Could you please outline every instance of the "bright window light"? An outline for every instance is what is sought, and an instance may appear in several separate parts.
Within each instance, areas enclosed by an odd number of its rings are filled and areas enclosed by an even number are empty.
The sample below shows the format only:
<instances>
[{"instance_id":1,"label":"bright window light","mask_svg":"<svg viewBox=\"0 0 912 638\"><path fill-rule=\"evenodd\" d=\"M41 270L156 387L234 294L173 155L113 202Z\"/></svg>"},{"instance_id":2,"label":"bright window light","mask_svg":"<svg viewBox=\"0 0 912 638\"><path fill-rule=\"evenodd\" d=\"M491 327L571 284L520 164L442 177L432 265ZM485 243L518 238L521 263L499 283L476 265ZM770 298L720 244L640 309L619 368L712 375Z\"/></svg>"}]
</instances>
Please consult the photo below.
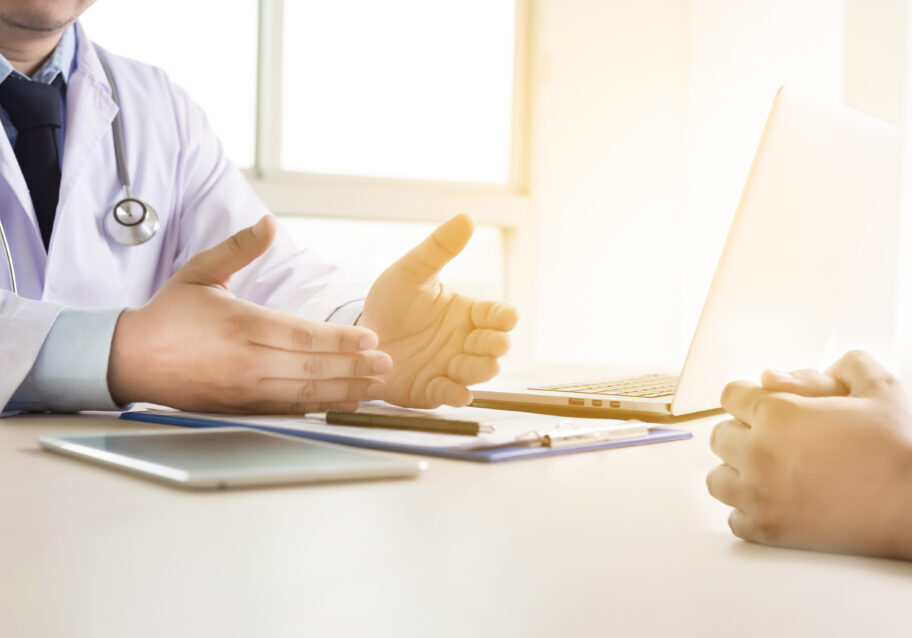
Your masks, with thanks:
<instances>
[{"instance_id":1,"label":"bright window light","mask_svg":"<svg viewBox=\"0 0 912 638\"><path fill-rule=\"evenodd\" d=\"M285 4L282 167L291 171L491 183L505 183L509 178L514 42L514 0L463 0L459 2L429 2L425 0L296 0Z\"/></svg>"},{"instance_id":2,"label":"bright window light","mask_svg":"<svg viewBox=\"0 0 912 638\"><path fill-rule=\"evenodd\" d=\"M365 290L382 271L432 232L437 224L407 222L350 220L346 219L281 217L280 222L300 246L313 249L324 259L341 267L349 281L365 284ZM465 251L444 268L442 280L459 292L486 299L503 299L504 293L502 236L499 228L479 225Z\"/></svg>"},{"instance_id":3,"label":"bright window light","mask_svg":"<svg viewBox=\"0 0 912 638\"><path fill-rule=\"evenodd\" d=\"M222 0L158 0L148 3L109 0L89 9L81 20L90 38L112 52L162 67L176 83L186 90L205 110L211 126L221 141L229 158L240 167L252 167L254 159L258 0L232 0L229 11Z\"/></svg>"}]
</instances>

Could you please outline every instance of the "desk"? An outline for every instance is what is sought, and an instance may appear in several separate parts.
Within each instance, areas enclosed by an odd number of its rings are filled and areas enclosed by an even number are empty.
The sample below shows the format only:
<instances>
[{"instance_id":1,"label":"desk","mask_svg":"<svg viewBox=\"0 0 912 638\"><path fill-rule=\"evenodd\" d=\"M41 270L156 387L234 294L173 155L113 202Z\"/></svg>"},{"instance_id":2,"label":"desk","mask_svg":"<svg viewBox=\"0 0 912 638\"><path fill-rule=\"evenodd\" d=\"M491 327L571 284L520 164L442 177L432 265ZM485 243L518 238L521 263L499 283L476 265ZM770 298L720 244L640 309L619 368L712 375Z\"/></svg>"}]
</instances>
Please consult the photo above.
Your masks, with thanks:
<instances>
[{"instance_id":1,"label":"desk","mask_svg":"<svg viewBox=\"0 0 912 638\"><path fill-rule=\"evenodd\" d=\"M726 528L727 508L706 495L704 475L716 462L706 444L714 417L684 424L696 433L693 440L494 465L431 459L429 471L418 480L202 493L185 492L38 450L35 438L39 433L136 429L137 425L102 416L43 415L2 419L0 434L0 634L10 637L207 636L723 636L727 638L789 636L912 636L912 563L768 548L737 541Z\"/></svg>"}]
</instances>

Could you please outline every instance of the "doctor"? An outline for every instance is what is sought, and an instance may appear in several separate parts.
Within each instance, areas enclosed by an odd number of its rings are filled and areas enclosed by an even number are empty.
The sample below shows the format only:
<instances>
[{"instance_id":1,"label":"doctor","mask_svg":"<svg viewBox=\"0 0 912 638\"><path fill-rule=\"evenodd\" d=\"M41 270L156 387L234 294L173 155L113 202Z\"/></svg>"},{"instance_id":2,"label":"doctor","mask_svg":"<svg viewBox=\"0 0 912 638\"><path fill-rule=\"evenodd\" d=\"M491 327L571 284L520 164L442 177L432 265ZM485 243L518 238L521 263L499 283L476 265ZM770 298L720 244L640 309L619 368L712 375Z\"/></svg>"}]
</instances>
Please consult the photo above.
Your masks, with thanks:
<instances>
[{"instance_id":1,"label":"doctor","mask_svg":"<svg viewBox=\"0 0 912 638\"><path fill-rule=\"evenodd\" d=\"M0 0L0 165L0 217L10 253L9 269L0 249L0 408L11 410L115 409L120 404L144 400L190 410L300 413L330 408L355 409L358 400L376 398L407 406L466 405L472 398L467 386L493 377L518 316L512 306L460 296L439 282L438 270L463 249L473 232L470 218L456 216L380 275L365 298L342 280L338 271L309 252L296 250L235 167L226 159L200 108L159 69L113 55L93 45L76 20L94 0ZM142 220L134 230L112 218L116 202L135 197L126 225ZM119 123L124 145L114 144ZM141 218L142 206L155 211Z\"/></svg>"}]
</instances>

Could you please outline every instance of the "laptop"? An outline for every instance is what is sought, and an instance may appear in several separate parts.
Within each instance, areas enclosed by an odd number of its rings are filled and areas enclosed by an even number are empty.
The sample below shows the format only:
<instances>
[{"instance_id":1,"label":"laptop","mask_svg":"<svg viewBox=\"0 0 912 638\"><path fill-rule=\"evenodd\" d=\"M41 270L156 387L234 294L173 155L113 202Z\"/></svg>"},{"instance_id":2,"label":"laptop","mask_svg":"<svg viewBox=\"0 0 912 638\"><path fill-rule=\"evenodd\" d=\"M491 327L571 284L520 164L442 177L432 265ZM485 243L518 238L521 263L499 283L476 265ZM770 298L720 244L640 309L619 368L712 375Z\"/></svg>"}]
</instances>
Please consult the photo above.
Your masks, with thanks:
<instances>
[{"instance_id":1,"label":"laptop","mask_svg":"<svg viewBox=\"0 0 912 638\"><path fill-rule=\"evenodd\" d=\"M529 375L503 376L472 388L475 406L588 415L674 417L718 409L721 391L727 382L737 379L757 379L764 368L793 369L819 366L835 327L843 297L871 219L889 209L883 202L894 201L898 182L900 136L897 128L845 107L820 101L786 86L777 92L682 369L631 375L629 370L608 369L582 374L535 371Z\"/></svg>"}]
</instances>

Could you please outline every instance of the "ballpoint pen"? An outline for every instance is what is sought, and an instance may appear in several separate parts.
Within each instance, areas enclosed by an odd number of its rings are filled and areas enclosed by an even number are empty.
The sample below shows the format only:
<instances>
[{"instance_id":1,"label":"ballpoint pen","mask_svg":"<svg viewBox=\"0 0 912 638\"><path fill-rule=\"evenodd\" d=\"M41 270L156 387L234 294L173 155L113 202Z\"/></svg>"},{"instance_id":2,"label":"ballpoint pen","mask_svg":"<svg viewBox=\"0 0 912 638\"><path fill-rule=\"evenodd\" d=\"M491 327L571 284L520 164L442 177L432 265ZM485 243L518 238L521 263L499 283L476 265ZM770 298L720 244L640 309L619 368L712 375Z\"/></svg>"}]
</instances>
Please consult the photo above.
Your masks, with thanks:
<instances>
[{"instance_id":1,"label":"ballpoint pen","mask_svg":"<svg viewBox=\"0 0 912 638\"><path fill-rule=\"evenodd\" d=\"M376 428L381 428L429 432L443 434L450 434L476 436L481 433L489 433L494 431L494 426L474 421L450 419L424 416L376 414L367 412L347 412L330 410L326 412L326 424Z\"/></svg>"},{"instance_id":2,"label":"ballpoint pen","mask_svg":"<svg viewBox=\"0 0 912 638\"><path fill-rule=\"evenodd\" d=\"M572 421L560 421L554 429L543 431L532 431L522 435L511 441L497 443L492 445L484 446L477 449L496 449L519 446L561 447L616 440L645 437L649 434L648 424L635 420L631 420L621 423L613 423L609 425L584 427L576 427Z\"/></svg>"}]
</instances>

